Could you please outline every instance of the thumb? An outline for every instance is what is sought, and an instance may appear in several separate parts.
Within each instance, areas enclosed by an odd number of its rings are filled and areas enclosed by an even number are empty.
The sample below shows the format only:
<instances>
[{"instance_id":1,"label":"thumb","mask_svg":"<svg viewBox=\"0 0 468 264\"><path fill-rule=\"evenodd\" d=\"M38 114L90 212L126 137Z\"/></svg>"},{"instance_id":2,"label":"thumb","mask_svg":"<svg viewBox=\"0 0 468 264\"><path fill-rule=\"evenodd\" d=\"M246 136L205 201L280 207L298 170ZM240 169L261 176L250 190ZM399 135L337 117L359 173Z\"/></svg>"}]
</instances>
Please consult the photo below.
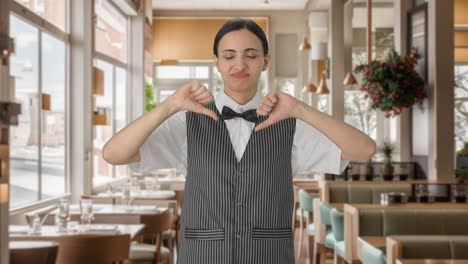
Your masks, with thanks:
<instances>
[{"instance_id":1,"label":"thumb","mask_svg":"<svg viewBox=\"0 0 468 264\"><path fill-rule=\"evenodd\" d=\"M212 118L213 120L218 121L218 117L215 113L215 112L209 109L208 109L202 105L203 104L198 103L197 112L208 116Z\"/></svg>"},{"instance_id":2,"label":"thumb","mask_svg":"<svg viewBox=\"0 0 468 264\"><path fill-rule=\"evenodd\" d=\"M270 118L267 119L259 124L255 127L255 131L258 131L274 124L275 122Z\"/></svg>"}]
</instances>

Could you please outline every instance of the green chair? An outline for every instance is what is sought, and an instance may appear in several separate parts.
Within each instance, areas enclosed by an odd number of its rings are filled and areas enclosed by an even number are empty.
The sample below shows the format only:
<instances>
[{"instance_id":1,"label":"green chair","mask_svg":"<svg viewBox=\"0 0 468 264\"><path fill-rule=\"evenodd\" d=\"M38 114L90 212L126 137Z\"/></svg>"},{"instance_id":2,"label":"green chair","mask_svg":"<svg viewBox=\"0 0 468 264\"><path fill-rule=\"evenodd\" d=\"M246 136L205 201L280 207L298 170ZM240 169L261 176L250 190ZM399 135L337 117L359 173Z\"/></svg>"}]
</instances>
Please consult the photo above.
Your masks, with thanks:
<instances>
[{"instance_id":1,"label":"green chair","mask_svg":"<svg viewBox=\"0 0 468 264\"><path fill-rule=\"evenodd\" d=\"M344 237L344 214L338 211L337 209L333 208L330 213L331 227L332 231L331 233L335 242L335 249L334 247L335 254L335 258L340 257L338 258L344 259L345 255L344 254L345 250Z\"/></svg>"},{"instance_id":2,"label":"green chair","mask_svg":"<svg viewBox=\"0 0 468 264\"><path fill-rule=\"evenodd\" d=\"M326 231L324 244L318 243L320 242L315 243L317 247L316 246L315 253L316 263L326 263L326 256L327 252L332 252L335 247L335 241L334 237L332 233L331 220L330 214L331 214L332 207L328 204L320 200L318 207L319 219L320 217L320 223L326 226Z\"/></svg>"},{"instance_id":3,"label":"green chair","mask_svg":"<svg viewBox=\"0 0 468 264\"><path fill-rule=\"evenodd\" d=\"M299 197L300 219L300 228L299 245L302 245L302 240L303 230L305 226L304 223L304 218L306 223L306 227L308 235L308 239L309 257L311 263L313 262L314 250L314 242L315 230L313 222L312 224L313 216L313 199L315 198L308 194L305 190L301 189L298 193ZM300 259L301 253L301 246L298 247L297 259ZM304 212L306 213L305 218L304 216Z\"/></svg>"}]
</instances>

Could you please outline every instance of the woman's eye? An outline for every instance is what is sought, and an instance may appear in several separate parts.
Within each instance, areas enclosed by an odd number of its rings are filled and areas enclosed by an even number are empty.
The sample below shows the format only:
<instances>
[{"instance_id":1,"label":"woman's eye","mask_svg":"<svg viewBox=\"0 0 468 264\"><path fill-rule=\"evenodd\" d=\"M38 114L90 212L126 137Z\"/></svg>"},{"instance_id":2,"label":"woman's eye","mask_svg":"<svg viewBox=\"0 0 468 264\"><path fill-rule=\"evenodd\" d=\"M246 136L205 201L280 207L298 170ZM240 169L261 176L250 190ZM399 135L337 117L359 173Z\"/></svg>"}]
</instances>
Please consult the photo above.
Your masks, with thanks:
<instances>
[{"instance_id":1,"label":"woman's eye","mask_svg":"<svg viewBox=\"0 0 468 264\"><path fill-rule=\"evenodd\" d=\"M225 57L226 60L230 60L234 58L235 57Z\"/></svg>"},{"instance_id":2,"label":"woman's eye","mask_svg":"<svg viewBox=\"0 0 468 264\"><path fill-rule=\"evenodd\" d=\"M255 55L251 55L253 56L247 56L248 58L253 59L257 58L257 56Z\"/></svg>"}]
</instances>

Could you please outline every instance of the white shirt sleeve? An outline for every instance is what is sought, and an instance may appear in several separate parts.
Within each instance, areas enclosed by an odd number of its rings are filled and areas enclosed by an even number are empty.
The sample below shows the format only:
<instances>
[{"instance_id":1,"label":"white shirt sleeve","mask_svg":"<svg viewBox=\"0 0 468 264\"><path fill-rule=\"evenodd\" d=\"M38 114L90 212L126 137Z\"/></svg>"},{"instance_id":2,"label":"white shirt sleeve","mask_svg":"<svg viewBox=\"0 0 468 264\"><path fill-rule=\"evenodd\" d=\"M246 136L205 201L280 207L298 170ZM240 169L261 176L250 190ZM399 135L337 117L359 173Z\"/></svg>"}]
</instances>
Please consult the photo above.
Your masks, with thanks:
<instances>
[{"instance_id":1,"label":"white shirt sleeve","mask_svg":"<svg viewBox=\"0 0 468 264\"><path fill-rule=\"evenodd\" d=\"M301 120L297 119L296 125L296 129L293 141L292 154L292 163L293 177L301 173L310 172L340 174L345 169L349 162L349 161L341 159L342 153L341 149L320 131Z\"/></svg>"},{"instance_id":2,"label":"white shirt sleeve","mask_svg":"<svg viewBox=\"0 0 468 264\"><path fill-rule=\"evenodd\" d=\"M187 144L186 121L186 112L178 112L165 121L156 129L152 133L142 145L139 150L140 152L140 160L141 161L129 164L130 170L137 172L145 172L158 169L171 168L176 168L182 171L183 175L185 175L187 164Z\"/></svg>"}]
</instances>

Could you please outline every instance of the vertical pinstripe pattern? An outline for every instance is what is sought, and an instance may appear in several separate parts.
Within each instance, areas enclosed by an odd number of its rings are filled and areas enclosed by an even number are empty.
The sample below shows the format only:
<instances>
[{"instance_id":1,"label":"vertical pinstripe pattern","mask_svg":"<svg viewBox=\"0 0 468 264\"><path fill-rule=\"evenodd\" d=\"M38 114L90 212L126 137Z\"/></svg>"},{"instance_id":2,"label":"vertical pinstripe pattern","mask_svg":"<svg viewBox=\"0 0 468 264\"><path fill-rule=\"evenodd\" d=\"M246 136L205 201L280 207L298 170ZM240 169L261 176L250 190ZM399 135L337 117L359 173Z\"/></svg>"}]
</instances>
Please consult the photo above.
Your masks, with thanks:
<instances>
[{"instance_id":1,"label":"vertical pinstripe pattern","mask_svg":"<svg viewBox=\"0 0 468 264\"><path fill-rule=\"evenodd\" d=\"M292 181L291 152L296 120L292 119L283 120L266 129L252 133L242 159L238 163L224 121L217 122L204 115L188 112L187 117L188 164L182 215L182 237L178 264L230 264L245 263L294 264L294 252L292 228L292 219L294 199ZM214 103L210 103L207 107L219 114ZM264 121L266 117L260 117L259 122Z\"/></svg>"}]
</instances>

